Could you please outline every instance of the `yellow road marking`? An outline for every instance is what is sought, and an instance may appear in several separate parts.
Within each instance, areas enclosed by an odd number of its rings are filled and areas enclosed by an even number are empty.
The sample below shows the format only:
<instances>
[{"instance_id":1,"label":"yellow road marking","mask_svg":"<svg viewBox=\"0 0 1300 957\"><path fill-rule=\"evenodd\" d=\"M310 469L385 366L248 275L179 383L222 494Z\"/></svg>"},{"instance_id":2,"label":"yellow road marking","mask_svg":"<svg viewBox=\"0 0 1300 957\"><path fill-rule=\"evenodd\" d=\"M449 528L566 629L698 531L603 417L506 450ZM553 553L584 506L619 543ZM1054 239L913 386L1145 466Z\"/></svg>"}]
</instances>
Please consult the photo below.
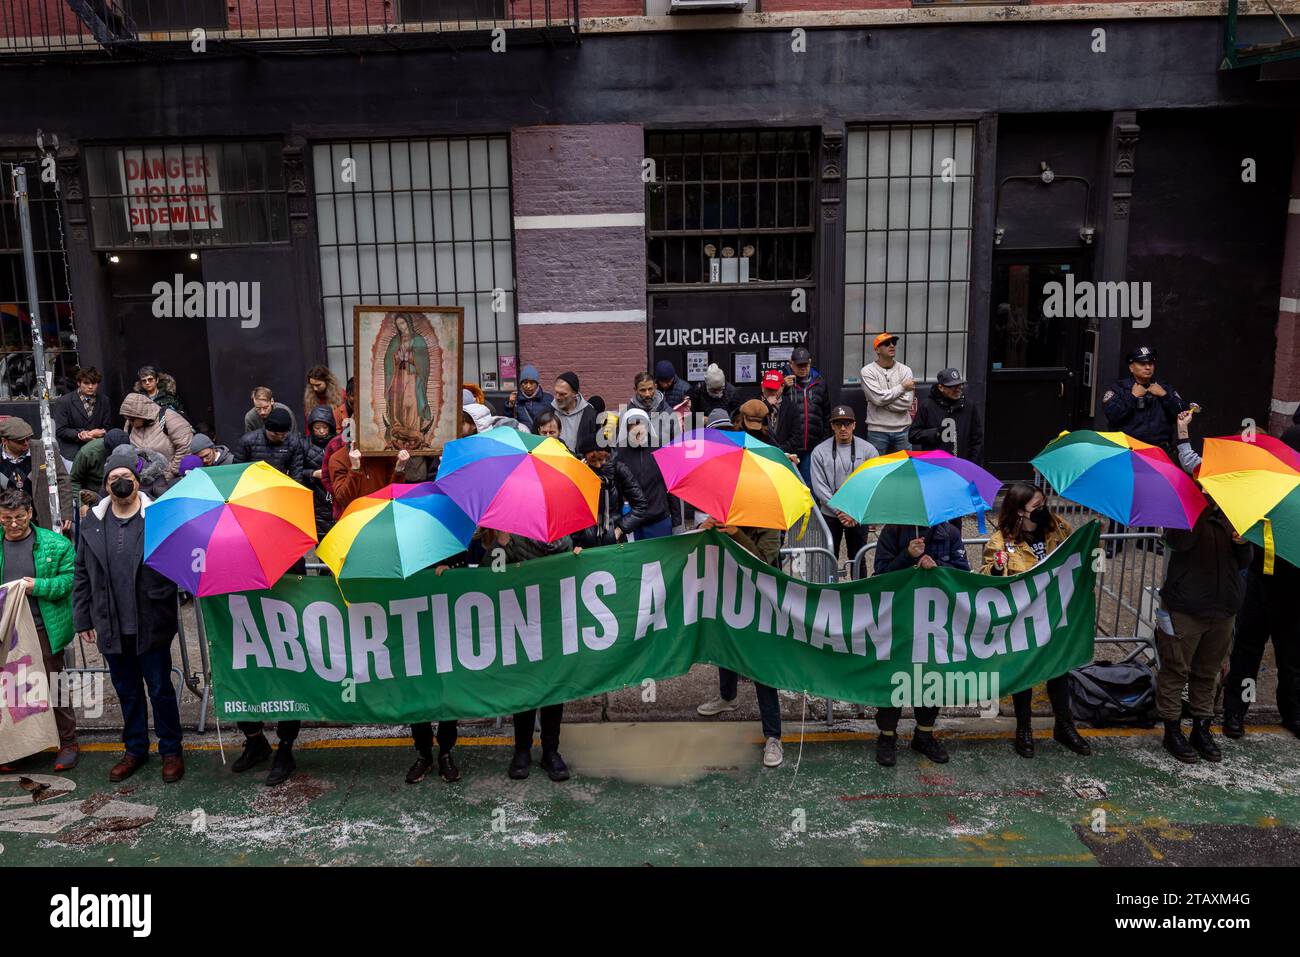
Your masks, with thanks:
<instances>
[{"instance_id":1,"label":"yellow road marking","mask_svg":"<svg viewBox=\"0 0 1300 957\"><path fill-rule=\"evenodd\" d=\"M1048 863L1096 863L1096 858L1090 853L1077 854L1033 855L1013 856L1005 855L983 856L978 855L922 857L878 858L862 859L858 862L864 866L907 866L953 864L967 864L1000 867Z\"/></svg>"}]
</instances>

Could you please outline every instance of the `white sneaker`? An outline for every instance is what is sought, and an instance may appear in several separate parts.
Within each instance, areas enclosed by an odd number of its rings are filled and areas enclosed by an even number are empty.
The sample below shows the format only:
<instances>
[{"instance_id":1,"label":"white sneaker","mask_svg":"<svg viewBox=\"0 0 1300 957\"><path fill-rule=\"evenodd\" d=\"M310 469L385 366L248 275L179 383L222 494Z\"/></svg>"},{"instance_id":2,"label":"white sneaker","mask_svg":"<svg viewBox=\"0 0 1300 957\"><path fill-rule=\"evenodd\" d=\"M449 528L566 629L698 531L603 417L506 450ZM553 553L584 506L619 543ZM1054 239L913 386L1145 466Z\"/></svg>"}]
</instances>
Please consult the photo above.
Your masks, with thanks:
<instances>
[{"instance_id":1,"label":"white sneaker","mask_svg":"<svg viewBox=\"0 0 1300 957\"><path fill-rule=\"evenodd\" d=\"M763 762L766 767L779 767L783 762L783 745L779 738L771 737L766 740L763 757Z\"/></svg>"},{"instance_id":2,"label":"white sneaker","mask_svg":"<svg viewBox=\"0 0 1300 957\"><path fill-rule=\"evenodd\" d=\"M736 701L729 701L725 698L715 698L711 701L707 701L695 709L695 713L710 718L725 711L736 711Z\"/></svg>"}]
</instances>

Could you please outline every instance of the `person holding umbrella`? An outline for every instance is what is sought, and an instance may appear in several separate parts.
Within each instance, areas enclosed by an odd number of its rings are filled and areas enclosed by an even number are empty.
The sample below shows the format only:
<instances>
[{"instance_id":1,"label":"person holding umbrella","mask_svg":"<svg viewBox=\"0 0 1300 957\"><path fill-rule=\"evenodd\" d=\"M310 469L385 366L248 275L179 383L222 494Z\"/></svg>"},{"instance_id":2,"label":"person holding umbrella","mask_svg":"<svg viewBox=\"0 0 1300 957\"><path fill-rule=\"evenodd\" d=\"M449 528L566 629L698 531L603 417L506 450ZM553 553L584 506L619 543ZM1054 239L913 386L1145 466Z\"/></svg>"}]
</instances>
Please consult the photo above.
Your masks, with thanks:
<instances>
[{"instance_id":1,"label":"person holding umbrella","mask_svg":"<svg viewBox=\"0 0 1300 957\"><path fill-rule=\"evenodd\" d=\"M848 537L848 555L851 561L867 543L867 527L860 524L847 513L829 506L829 500L859 464L878 455L874 446L855 435L856 417L851 407L839 405L831 409L830 420L833 435L817 446L812 452L811 489L824 515L831 537L831 549L838 559L841 542Z\"/></svg>"},{"instance_id":2,"label":"person holding umbrella","mask_svg":"<svg viewBox=\"0 0 1300 957\"><path fill-rule=\"evenodd\" d=\"M1031 569L1068 538L1072 530L1068 522L1048 509L1042 490L1028 483L1018 482L1010 485L1005 492L996 526L984 549L981 574L998 576L1015 575ZM1063 674L1047 680L1046 686L1055 719L1053 739L1075 753L1090 756L1092 748L1078 733L1073 721L1067 675ZM1035 749L1031 718L1032 689L1024 689L1012 694L1016 718L1014 749L1023 758L1033 758Z\"/></svg>"}]
</instances>

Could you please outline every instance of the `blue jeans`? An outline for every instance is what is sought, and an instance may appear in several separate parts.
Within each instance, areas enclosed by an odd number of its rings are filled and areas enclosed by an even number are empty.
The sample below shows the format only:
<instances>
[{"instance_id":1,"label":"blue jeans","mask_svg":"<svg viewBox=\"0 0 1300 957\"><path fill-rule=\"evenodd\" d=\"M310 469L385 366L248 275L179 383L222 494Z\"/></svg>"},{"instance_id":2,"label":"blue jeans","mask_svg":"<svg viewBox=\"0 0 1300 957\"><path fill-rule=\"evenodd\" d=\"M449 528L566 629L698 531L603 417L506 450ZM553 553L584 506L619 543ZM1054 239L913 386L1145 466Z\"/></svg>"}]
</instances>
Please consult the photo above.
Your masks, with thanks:
<instances>
[{"instance_id":1,"label":"blue jeans","mask_svg":"<svg viewBox=\"0 0 1300 957\"><path fill-rule=\"evenodd\" d=\"M124 724L123 739L127 753L139 758L147 758L150 750L148 715L145 700L145 692L152 706L159 754L165 756L180 755L182 735L177 696L171 677L170 645L140 654L129 652L104 655L110 674L110 678L121 705ZM134 647L135 636L123 636L123 647Z\"/></svg>"},{"instance_id":2,"label":"blue jeans","mask_svg":"<svg viewBox=\"0 0 1300 957\"><path fill-rule=\"evenodd\" d=\"M897 432L885 432L868 430L866 439L877 451L881 456L902 450L910 450L911 446L908 436L908 430L905 429Z\"/></svg>"},{"instance_id":3,"label":"blue jeans","mask_svg":"<svg viewBox=\"0 0 1300 957\"><path fill-rule=\"evenodd\" d=\"M672 516L666 515L659 519L642 525L634 534L638 541L670 536L672 532Z\"/></svg>"},{"instance_id":4,"label":"blue jeans","mask_svg":"<svg viewBox=\"0 0 1300 957\"><path fill-rule=\"evenodd\" d=\"M811 460L812 450L799 453L799 462L797 469L805 485L811 487Z\"/></svg>"},{"instance_id":5,"label":"blue jeans","mask_svg":"<svg viewBox=\"0 0 1300 957\"><path fill-rule=\"evenodd\" d=\"M781 738L781 718L778 694L775 688L754 681L764 738ZM734 701L738 693L738 674L728 669L719 668L719 684L720 696L726 701Z\"/></svg>"}]
</instances>

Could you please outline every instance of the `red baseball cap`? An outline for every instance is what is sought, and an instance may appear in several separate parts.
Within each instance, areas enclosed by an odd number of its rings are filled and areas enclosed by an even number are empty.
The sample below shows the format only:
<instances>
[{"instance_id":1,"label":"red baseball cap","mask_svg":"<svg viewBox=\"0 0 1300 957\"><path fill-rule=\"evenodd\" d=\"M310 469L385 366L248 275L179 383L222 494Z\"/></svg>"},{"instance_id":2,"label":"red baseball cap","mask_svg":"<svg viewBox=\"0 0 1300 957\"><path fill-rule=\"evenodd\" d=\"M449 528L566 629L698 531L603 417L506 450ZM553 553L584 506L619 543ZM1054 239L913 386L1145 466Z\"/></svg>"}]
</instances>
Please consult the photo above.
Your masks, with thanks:
<instances>
[{"instance_id":1,"label":"red baseball cap","mask_svg":"<svg viewBox=\"0 0 1300 957\"><path fill-rule=\"evenodd\" d=\"M774 368L765 372L762 382L762 389L780 389L784 387L784 378L780 372Z\"/></svg>"}]
</instances>

